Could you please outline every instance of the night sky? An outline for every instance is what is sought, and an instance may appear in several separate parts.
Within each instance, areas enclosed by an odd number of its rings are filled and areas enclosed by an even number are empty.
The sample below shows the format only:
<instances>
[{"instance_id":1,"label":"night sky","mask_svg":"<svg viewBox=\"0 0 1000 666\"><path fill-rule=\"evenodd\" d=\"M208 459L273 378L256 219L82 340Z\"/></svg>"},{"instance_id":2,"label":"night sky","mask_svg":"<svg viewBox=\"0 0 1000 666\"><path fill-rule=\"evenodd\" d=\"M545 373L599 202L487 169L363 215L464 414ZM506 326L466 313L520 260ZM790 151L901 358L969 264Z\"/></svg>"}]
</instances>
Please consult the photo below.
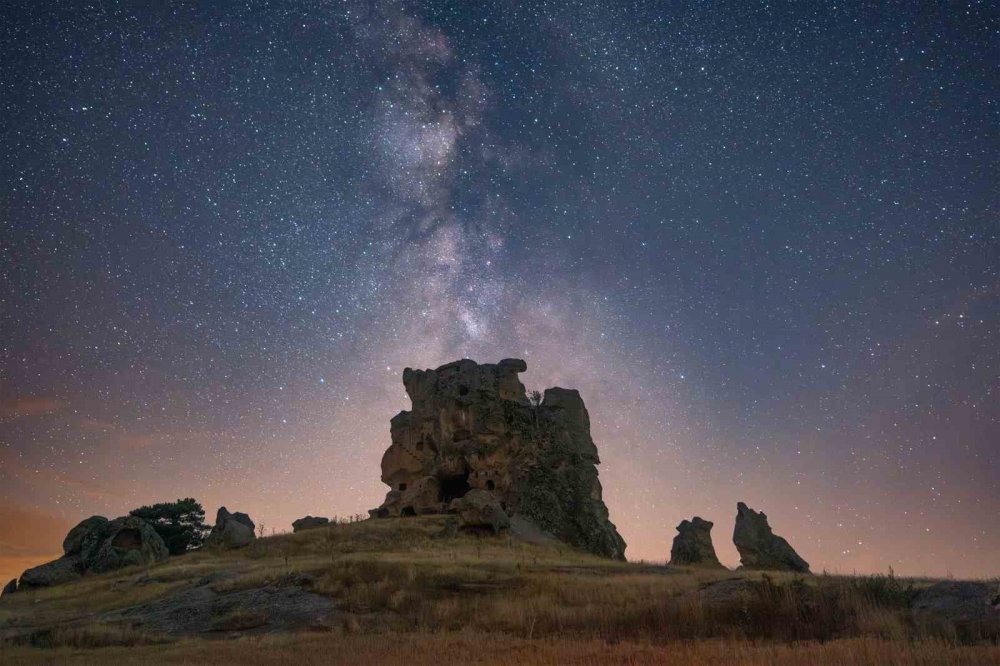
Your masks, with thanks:
<instances>
[{"instance_id":1,"label":"night sky","mask_svg":"<svg viewBox=\"0 0 1000 666\"><path fill-rule=\"evenodd\" d=\"M716 523L713 537L723 563L738 563L730 538L738 499L763 512L817 571L983 576L1000 574L1000 113L1000 13L989 3L854 3L477 2L24 2L0 4L0 582L57 553L66 528L92 513L116 517L141 504L194 495L213 514L221 503L281 532L299 516L362 514L382 501L379 465L393 414L409 406L401 381L403 367L434 367L465 356L481 362L524 357L528 390L557 385L580 389L590 412L606 502L633 559L666 560L676 524L697 514Z\"/></svg>"}]
</instances>

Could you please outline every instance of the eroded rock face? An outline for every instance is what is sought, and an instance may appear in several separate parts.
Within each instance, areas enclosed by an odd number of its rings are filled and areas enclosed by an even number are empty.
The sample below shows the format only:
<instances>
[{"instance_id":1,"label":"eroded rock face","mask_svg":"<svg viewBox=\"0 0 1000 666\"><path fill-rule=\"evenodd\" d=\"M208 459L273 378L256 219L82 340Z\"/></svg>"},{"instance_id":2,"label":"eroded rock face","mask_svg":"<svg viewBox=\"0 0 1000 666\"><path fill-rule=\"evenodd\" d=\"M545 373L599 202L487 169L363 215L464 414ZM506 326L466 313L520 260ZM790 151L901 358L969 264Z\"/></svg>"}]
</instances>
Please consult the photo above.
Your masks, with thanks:
<instances>
[{"instance_id":1,"label":"eroded rock face","mask_svg":"<svg viewBox=\"0 0 1000 666\"><path fill-rule=\"evenodd\" d=\"M695 516L691 521L684 520L677 527L678 534L674 538L671 550L671 558L669 564L680 566L697 566L723 568L717 558L711 538L711 530L714 523Z\"/></svg>"},{"instance_id":2,"label":"eroded rock face","mask_svg":"<svg viewBox=\"0 0 1000 666\"><path fill-rule=\"evenodd\" d=\"M82 539L80 553L86 572L100 573L136 564L148 564L164 560L169 557L169 550L162 539L149 523L142 519L134 516L125 516L109 522L101 528L94 529Z\"/></svg>"},{"instance_id":3,"label":"eroded rock face","mask_svg":"<svg viewBox=\"0 0 1000 666\"><path fill-rule=\"evenodd\" d=\"M459 525L460 529L468 531L479 532L487 531L495 534L510 527L510 519L501 506L499 500L489 491L477 489L472 489L462 497L452 501L449 510L457 513L461 521Z\"/></svg>"},{"instance_id":4,"label":"eroded rock face","mask_svg":"<svg viewBox=\"0 0 1000 666\"><path fill-rule=\"evenodd\" d=\"M27 590L53 586L69 582L80 578L84 570L79 555L71 555L28 569L22 574L19 584L19 590Z\"/></svg>"},{"instance_id":5,"label":"eroded rock face","mask_svg":"<svg viewBox=\"0 0 1000 666\"><path fill-rule=\"evenodd\" d=\"M448 512L451 503L474 489L491 493L507 516L520 516L564 541L594 553L623 560L625 544L608 517L596 469L599 459L590 434L589 415L577 391L559 388L546 389L542 403L532 407L517 376L528 367L521 359L506 359L497 364L479 364L466 358L431 370L405 369L402 379L413 408L399 413L391 421L391 444L382 458L382 481L390 487L384 503L371 513L379 517Z\"/></svg>"},{"instance_id":6,"label":"eroded rock face","mask_svg":"<svg viewBox=\"0 0 1000 666\"><path fill-rule=\"evenodd\" d=\"M329 518L321 517L306 516L292 522L293 532L299 532L304 530L313 529L326 526L330 524Z\"/></svg>"},{"instance_id":7,"label":"eroded rock face","mask_svg":"<svg viewBox=\"0 0 1000 666\"><path fill-rule=\"evenodd\" d=\"M100 516L92 516L71 529L63 543L64 554L61 558L25 571L20 580L18 589L32 589L52 586L72 581L87 573L101 573L136 564L149 564L167 559L169 552L164 542L150 524L138 517L126 516L110 521Z\"/></svg>"},{"instance_id":8,"label":"eroded rock face","mask_svg":"<svg viewBox=\"0 0 1000 666\"><path fill-rule=\"evenodd\" d=\"M210 547L228 549L245 547L256 540L255 525L247 514L238 512L231 513L223 506L218 510L215 523L205 543Z\"/></svg>"},{"instance_id":9,"label":"eroded rock face","mask_svg":"<svg viewBox=\"0 0 1000 666\"><path fill-rule=\"evenodd\" d=\"M84 520L71 529L65 538L63 544L64 555L71 555L80 553L83 547L84 541L94 534L103 534L110 522L108 519L102 516L92 516Z\"/></svg>"},{"instance_id":10,"label":"eroded rock face","mask_svg":"<svg viewBox=\"0 0 1000 666\"><path fill-rule=\"evenodd\" d=\"M766 514L752 510L744 502L739 501L733 540L741 558L743 568L752 569L777 570L792 571L809 573L809 564L798 555L785 539L774 534L768 523Z\"/></svg>"}]
</instances>

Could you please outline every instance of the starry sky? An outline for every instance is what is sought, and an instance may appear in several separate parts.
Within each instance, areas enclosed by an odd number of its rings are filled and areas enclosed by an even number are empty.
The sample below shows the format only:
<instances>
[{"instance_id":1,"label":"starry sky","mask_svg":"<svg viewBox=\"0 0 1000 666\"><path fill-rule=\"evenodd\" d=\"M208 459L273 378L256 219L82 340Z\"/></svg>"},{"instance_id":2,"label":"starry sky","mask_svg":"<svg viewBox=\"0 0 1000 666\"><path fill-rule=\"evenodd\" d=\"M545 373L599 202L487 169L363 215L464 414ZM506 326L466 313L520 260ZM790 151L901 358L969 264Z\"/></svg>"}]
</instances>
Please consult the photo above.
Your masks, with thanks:
<instances>
[{"instance_id":1,"label":"starry sky","mask_svg":"<svg viewBox=\"0 0 1000 666\"><path fill-rule=\"evenodd\" d=\"M465 356L483 362L524 357L528 390L557 385L580 389L590 412L607 504L635 559L666 560L676 524L696 514L713 521L720 560L738 563L730 538L738 499L761 511L816 570L986 577L1000 574L1000 256L998 11L988 3L465 2L14 2L0 4L0 579L54 556L68 527L90 514L121 515L138 505L188 496L249 513L270 532L305 514L347 516L377 506L387 489L378 479L392 414L409 406L400 380L403 367L434 367Z\"/></svg>"}]
</instances>

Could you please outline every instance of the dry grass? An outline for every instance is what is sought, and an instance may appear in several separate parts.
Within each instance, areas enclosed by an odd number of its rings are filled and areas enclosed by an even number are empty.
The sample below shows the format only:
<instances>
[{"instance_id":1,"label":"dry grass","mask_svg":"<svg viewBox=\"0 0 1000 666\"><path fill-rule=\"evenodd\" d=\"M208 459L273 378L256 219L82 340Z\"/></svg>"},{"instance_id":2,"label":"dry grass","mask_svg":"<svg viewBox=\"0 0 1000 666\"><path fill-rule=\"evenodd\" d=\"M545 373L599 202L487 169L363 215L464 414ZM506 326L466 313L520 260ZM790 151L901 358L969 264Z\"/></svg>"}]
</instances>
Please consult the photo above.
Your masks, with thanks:
<instances>
[{"instance_id":1,"label":"dry grass","mask_svg":"<svg viewBox=\"0 0 1000 666\"><path fill-rule=\"evenodd\" d=\"M899 580L891 576L847 577L675 570L667 567L606 561L558 545L526 543L508 536L438 538L444 519L430 517L361 522L263 539L245 550L227 553L195 553L152 567L87 578L71 585L12 596L0 604L0 631L33 628L33 643L47 648L0 647L0 663L94 663L123 658L126 663L387 663L585 664L814 663L997 664L1000 627L916 622L908 609L915 592L930 581ZM143 603L171 591L207 582L220 594L269 586L298 585L335 600L340 618L332 634L254 637L222 642L187 639L164 645L162 636L149 636L120 625L104 626L96 619L102 611ZM209 629L230 632L267 630L265 616L250 609L218 618ZM697 590L715 582L736 579L737 593L711 599ZM120 655L116 646L132 646Z\"/></svg>"},{"instance_id":2,"label":"dry grass","mask_svg":"<svg viewBox=\"0 0 1000 666\"><path fill-rule=\"evenodd\" d=\"M598 666L609 665L648 666L788 666L806 664L817 666L987 666L1000 664L1000 648L993 646L956 646L940 641L901 642L870 638L794 644L712 640L675 642L664 645L634 642L610 643L595 640L541 639L530 640L493 634L454 633L446 634L362 635L307 635L254 638L212 642L197 640L135 648L105 648L82 651L69 648L46 650L20 648L0 650L0 660L7 666L28 666L56 663L72 666L105 666L110 663L126 664L283 665L294 666L379 664L383 666L414 666L420 664L486 666Z\"/></svg>"}]
</instances>

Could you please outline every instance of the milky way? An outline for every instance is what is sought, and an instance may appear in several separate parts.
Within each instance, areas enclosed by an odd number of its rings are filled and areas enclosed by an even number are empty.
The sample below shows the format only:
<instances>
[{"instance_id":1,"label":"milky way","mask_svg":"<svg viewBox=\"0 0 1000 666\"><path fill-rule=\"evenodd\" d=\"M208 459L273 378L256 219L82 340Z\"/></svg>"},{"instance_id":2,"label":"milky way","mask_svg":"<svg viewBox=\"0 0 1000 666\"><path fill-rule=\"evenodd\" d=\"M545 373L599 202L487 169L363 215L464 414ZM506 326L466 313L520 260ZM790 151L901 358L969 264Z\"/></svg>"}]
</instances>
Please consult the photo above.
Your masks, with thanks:
<instances>
[{"instance_id":1,"label":"milky way","mask_svg":"<svg viewBox=\"0 0 1000 666\"><path fill-rule=\"evenodd\" d=\"M665 560L675 524L696 514L713 521L720 559L737 563L730 537L738 499L764 512L816 570L997 576L1000 500L1000 254L996 14L986 6L877 9L859 6L630 3L158 3L135 5L23 2L0 7L0 505L0 579L58 552L63 529L93 512L115 517L141 504L186 496L247 513L277 532L304 514L351 516L378 505L386 489L377 479L391 416L409 406L400 380L403 367L433 367L465 356L483 362L524 357L528 390L558 385L580 389L590 412L607 504L635 559Z\"/></svg>"}]
</instances>

